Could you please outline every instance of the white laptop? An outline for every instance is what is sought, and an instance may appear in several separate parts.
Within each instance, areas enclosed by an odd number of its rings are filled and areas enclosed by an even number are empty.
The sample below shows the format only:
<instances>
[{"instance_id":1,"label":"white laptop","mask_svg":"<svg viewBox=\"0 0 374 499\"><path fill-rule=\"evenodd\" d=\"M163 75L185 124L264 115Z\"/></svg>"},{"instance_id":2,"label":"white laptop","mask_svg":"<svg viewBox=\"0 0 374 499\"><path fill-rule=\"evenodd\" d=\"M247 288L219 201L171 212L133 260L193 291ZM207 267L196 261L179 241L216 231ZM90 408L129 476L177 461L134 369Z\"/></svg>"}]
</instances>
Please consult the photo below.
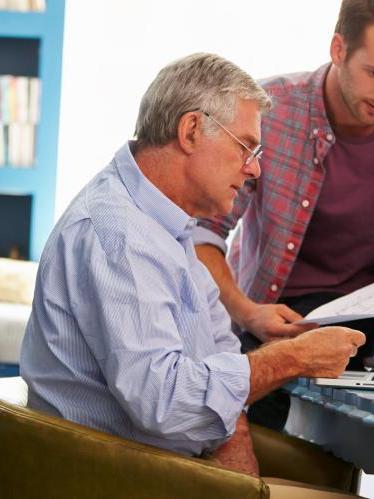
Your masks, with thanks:
<instances>
[{"instance_id":1,"label":"white laptop","mask_svg":"<svg viewBox=\"0 0 374 499\"><path fill-rule=\"evenodd\" d=\"M298 321L302 323L315 322L321 326L346 322L358 319L366 319L374 317L374 283L373 283L342 297L338 298L311 311L303 320ZM349 388L364 389L374 390L374 371L346 371L338 378L317 378L314 380L316 385L321 386Z\"/></svg>"},{"instance_id":2,"label":"white laptop","mask_svg":"<svg viewBox=\"0 0 374 499\"><path fill-rule=\"evenodd\" d=\"M340 377L336 378L315 378L315 384L319 386L349 388L374 390L374 372L360 371L345 371Z\"/></svg>"}]
</instances>

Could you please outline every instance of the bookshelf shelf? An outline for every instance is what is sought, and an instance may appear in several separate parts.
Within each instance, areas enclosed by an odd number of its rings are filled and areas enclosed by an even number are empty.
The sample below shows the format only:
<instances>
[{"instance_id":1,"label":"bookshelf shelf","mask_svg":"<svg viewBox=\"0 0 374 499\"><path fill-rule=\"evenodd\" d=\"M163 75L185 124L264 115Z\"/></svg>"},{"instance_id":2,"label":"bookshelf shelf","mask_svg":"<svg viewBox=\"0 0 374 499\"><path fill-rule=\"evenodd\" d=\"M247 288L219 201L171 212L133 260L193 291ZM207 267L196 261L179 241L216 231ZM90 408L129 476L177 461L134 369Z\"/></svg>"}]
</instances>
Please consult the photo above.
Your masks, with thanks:
<instances>
[{"instance_id":1,"label":"bookshelf shelf","mask_svg":"<svg viewBox=\"0 0 374 499\"><path fill-rule=\"evenodd\" d=\"M1 194L17 194L32 193L37 190L39 181L39 174L37 169L31 168L15 168L9 165L1 168L0 173L0 178L6 177L6 189L2 182L0 190Z\"/></svg>"},{"instance_id":2,"label":"bookshelf shelf","mask_svg":"<svg viewBox=\"0 0 374 499\"><path fill-rule=\"evenodd\" d=\"M48 16L48 12L17 12L0 10L0 26L1 36L14 36L18 38L20 37L41 38L48 30L46 23L45 16ZM52 0L48 3L54 2Z\"/></svg>"},{"instance_id":3,"label":"bookshelf shelf","mask_svg":"<svg viewBox=\"0 0 374 499\"><path fill-rule=\"evenodd\" d=\"M27 39L31 41L39 40L37 68L37 75L41 82L40 116L35 139L35 162L31 168L17 168L12 165L7 165L0 167L0 194L32 194L30 240L30 260L39 260L44 245L54 222L54 212L56 177L58 133L61 75L62 52L64 17L64 0L47 0L47 9L43 12L22 12L0 11L0 42L5 39L23 39L27 44ZM0 68L6 66L6 62L2 61L0 52Z\"/></svg>"}]
</instances>

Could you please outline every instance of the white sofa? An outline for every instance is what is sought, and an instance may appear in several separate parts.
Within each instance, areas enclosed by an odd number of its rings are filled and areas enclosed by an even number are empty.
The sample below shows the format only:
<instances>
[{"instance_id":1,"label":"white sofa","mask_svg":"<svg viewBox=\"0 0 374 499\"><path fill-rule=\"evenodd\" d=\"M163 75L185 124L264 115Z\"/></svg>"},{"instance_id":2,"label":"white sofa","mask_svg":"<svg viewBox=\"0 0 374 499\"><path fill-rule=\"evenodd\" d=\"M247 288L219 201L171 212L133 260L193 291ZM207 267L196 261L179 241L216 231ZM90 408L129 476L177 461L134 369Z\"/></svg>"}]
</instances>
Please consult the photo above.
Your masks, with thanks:
<instances>
[{"instance_id":1,"label":"white sofa","mask_svg":"<svg viewBox=\"0 0 374 499\"><path fill-rule=\"evenodd\" d=\"M36 262L15 260L4 258L0 258L0 365L17 365L19 362L19 357L21 345L28 319L30 315L35 283L37 268L38 264Z\"/></svg>"}]
</instances>

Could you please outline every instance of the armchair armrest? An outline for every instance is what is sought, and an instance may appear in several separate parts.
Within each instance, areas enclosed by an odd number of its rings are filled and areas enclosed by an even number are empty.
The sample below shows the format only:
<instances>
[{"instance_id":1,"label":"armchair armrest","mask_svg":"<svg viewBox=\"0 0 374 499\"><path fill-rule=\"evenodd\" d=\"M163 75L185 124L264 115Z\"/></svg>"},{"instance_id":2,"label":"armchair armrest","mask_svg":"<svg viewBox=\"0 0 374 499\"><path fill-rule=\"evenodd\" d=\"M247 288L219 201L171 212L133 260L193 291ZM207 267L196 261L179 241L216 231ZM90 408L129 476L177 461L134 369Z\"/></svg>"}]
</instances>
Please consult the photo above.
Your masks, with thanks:
<instances>
[{"instance_id":1,"label":"armchair armrest","mask_svg":"<svg viewBox=\"0 0 374 499\"><path fill-rule=\"evenodd\" d=\"M356 492L358 487L359 471L353 464L344 461L324 451L318 446L309 442L251 423L250 427L254 451L258 459L261 477L273 477L307 483L321 487L328 487L350 492Z\"/></svg>"}]
</instances>

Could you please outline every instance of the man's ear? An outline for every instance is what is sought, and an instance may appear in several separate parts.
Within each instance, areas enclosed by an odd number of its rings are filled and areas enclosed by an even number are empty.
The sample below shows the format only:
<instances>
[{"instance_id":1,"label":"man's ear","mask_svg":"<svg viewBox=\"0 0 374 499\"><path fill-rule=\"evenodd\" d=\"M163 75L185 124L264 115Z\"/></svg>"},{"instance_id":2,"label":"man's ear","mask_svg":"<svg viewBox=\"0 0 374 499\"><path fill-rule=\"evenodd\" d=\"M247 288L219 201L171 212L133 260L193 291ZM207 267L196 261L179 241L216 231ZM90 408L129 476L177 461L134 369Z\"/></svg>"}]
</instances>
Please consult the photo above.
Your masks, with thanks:
<instances>
[{"instance_id":1,"label":"man's ear","mask_svg":"<svg viewBox=\"0 0 374 499\"><path fill-rule=\"evenodd\" d=\"M179 145L186 154L192 154L196 148L202 133L201 126L201 113L194 111L183 114L179 121L177 131L177 137Z\"/></svg>"},{"instance_id":2,"label":"man's ear","mask_svg":"<svg viewBox=\"0 0 374 499\"><path fill-rule=\"evenodd\" d=\"M347 53L347 45L342 35L338 33L334 33L331 43L330 48L330 54L332 61L334 65L339 66L345 61Z\"/></svg>"}]
</instances>

